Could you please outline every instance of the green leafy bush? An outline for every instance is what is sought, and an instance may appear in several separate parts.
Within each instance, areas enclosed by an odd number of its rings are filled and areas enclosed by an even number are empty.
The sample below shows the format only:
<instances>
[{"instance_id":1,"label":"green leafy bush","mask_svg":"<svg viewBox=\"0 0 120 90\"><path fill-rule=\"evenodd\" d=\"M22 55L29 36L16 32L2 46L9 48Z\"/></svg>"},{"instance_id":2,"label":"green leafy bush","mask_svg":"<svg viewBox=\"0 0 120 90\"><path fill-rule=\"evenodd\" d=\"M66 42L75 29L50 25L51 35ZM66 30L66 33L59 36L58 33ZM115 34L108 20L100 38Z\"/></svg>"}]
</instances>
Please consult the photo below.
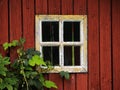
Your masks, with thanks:
<instances>
[{"instance_id":1,"label":"green leafy bush","mask_svg":"<svg viewBox=\"0 0 120 90\"><path fill-rule=\"evenodd\" d=\"M18 81L18 80L11 71L7 69L6 65L10 65L9 57L2 57L1 53L0 56L0 90L6 89L10 90L14 90L12 89L17 90L16 85Z\"/></svg>"},{"instance_id":2,"label":"green leafy bush","mask_svg":"<svg viewBox=\"0 0 120 90\"><path fill-rule=\"evenodd\" d=\"M14 47L17 47L17 50L18 56L14 61L13 63L10 63L10 58L8 57L3 57L0 53L0 90L32 90L44 90L44 87L49 88L57 88L56 84L53 82L44 78L44 73L48 72L53 69L53 67L51 63L47 61L46 63L42 57L40 57L40 52L35 50L36 49L30 48L26 50L24 48L25 39L21 38L18 42L18 40L13 40L13 41L9 43L7 42L3 44L4 50L8 50L9 48L14 49ZM69 73L67 72L61 71L63 72L60 72L61 77L66 78L64 79L69 79Z\"/></svg>"},{"instance_id":3,"label":"green leafy bush","mask_svg":"<svg viewBox=\"0 0 120 90\"><path fill-rule=\"evenodd\" d=\"M36 49L31 48L26 50L24 49L24 45L25 39L21 38L19 41L17 40L12 41L11 43L7 43L3 44L4 50L7 50L8 48L15 47L17 46L18 48L17 50L18 56L13 63L10 63L10 58L8 57L2 57L0 54L0 90L6 89L11 90L43 90L44 87L49 88L57 88L56 84L53 82L44 78L43 73L48 71L50 70L50 66L40 57L40 52L35 50ZM40 67L41 66L43 66L47 68L43 68L41 67L41 71L36 69L38 68L36 67ZM8 65L9 69L5 66Z\"/></svg>"}]
</instances>

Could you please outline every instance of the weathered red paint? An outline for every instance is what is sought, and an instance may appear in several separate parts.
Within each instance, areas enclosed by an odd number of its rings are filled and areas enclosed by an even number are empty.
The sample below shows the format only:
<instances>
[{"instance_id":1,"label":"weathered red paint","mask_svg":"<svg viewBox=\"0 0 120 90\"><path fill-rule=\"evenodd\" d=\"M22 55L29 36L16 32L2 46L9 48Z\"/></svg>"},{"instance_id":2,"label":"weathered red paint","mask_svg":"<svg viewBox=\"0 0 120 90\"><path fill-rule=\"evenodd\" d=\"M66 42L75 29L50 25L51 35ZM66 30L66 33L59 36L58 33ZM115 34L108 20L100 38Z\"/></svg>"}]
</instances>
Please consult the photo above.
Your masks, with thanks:
<instances>
[{"instance_id":1,"label":"weathered red paint","mask_svg":"<svg viewBox=\"0 0 120 90\"><path fill-rule=\"evenodd\" d=\"M75 81L76 79L75 83L76 82L75 90L87 90L88 86L87 88L88 84L88 81L87 83L88 79L88 73L82 74L78 74L80 73L76 74ZM87 1L85 0L74 0L74 15L87 15Z\"/></svg>"},{"instance_id":2,"label":"weathered red paint","mask_svg":"<svg viewBox=\"0 0 120 90\"><path fill-rule=\"evenodd\" d=\"M36 12L35 10L36 14L47 14L48 8L47 10L48 5L47 0L35 0L35 4Z\"/></svg>"},{"instance_id":3,"label":"weathered red paint","mask_svg":"<svg viewBox=\"0 0 120 90\"><path fill-rule=\"evenodd\" d=\"M10 23L9 22L10 26L10 38L9 36L10 40L10 41L15 40L19 40L20 38L21 36L22 38L22 15L21 4L21 0L10 0L9 3L9 17L10 21L9 19ZM17 54L15 47L14 49L10 49L10 53L11 61L12 63L15 58L16 58Z\"/></svg>"},{"instance_id":4,"label":"weathered red paint","mask_svg":"<svg viewBox=\"0 0 120 90\"><path fill-rule=\"evenodd\" d=\"M35 15L38 14L48 14L57 15L61 14L66 15L74 15L72 14L79 15L88 15L88 72L83 74L84 73L71 74L70 80L64 80L58 75L60 74L50 74L45 76L46 78L51 80L55 82L58 86L58 89L49 89L52 90L104 90L119 90L120 88L120 64L119 66L120 60L119 61L120 51L120 29L119 31L120 25L120 9L119 0L0 0L0 52L5 55L7 53L3 52L2 44L5 42L11 41L15 39L19 39L22 36L26 38L25 48L35 47L35 37L34 39L35 34ZM15 55L15 51L10 50L9 54L10 54L11 58L15 58L16 54Z\"/></svg>"},{"instance_id":5,"label":"weathered red paint","mask_svg":"<svg viewBox=\"0 0 120 90\"><path fill-rule=\"evenodd\" d=\"M113 57L112 55L113 72L112 70L113 76L113 89L116 90L120 90L120 1L118 0L112 0L112 51L113 51L112 53Z\"/></svg>"},{"instance_id":6,"label":"weathered red paint","mask_svg":"<svg viewBox=\"0 0 120 90\"><path fill-rule=\"evenodd\" d=\"M48 0L48 9L47 13L50 15L60 14L60 0ZM59 90L63 90L63 80L61 79L59 74L49 74L49 79L53 81L57 84ZM51 88L53 89L49 89L52 90L57 90L55 89Z\"/></svg>"},{"instance_id":7,"label":"weathered red paint","mask_svg":"<svg viewBox=\"0 0 120 90\"><path fill-rule=\"evenodd\" d=\"M35 31L34 33L35 29L35 24L34 26L35 21L34 17L35 13L34 8L34 0L22 0L22 4L23 8L22 6L23 11L22 9L23 13L23 37L26 39L25 48L33 48L35 43L34 40L35 42L35 37L34 39L35 35Z\"/></svg>"},{"instance_id":8,"label":"weathered red paint","mask_svg":"<svg viewBox=\"0 0 120 90\"><path fill-rule=\"evenodd\" d=\"M101 90L112 90L112 86L111 81L112 81L111 77L112 79L111 74L112 76L111 71L111 19L110 12L111 14L110 8L111 10L110 0L100 0L100 84Z\"/></svg>"},{"instance_id":9,"label":"weathered red paint","mask_svg":"<svg viewBox=\"0 0 120 90\"><path fill-rule=\"evenodd\" d=\"M9 41L8 37L9 39L8 34L8 0L0 0L0 54L1 52L4 56L6 54L3 49L2 46L2 44Z\"/></svg>"},{"instance_id":10,"label":"weathered red paint","mask_svg":"<svg viewBox=\"0 0 120 90\"><path fill-rule=\"evenodd\" d=\"M98 9L99 4L98 0L88 0L88 64L89 62L88 69L89 69L88 73L89 89L90 90L100 90L100 83L99 79L100 81L100 75L99 77L100 71L99 72L100 66L99 68L100 64L99 66L100 59L100 55L99 51L100 53L99 47L100 43L99 38L100 40L99 35L99 7Z\"/></svg>"}]
</instances>

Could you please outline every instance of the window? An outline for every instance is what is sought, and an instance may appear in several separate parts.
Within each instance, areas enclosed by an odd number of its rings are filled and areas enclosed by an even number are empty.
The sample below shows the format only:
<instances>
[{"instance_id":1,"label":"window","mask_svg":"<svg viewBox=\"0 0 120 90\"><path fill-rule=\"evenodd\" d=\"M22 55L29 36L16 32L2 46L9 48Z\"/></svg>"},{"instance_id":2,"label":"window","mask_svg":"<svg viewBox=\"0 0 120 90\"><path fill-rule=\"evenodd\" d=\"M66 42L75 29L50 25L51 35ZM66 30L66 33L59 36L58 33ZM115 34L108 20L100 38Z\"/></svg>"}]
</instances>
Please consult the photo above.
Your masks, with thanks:
<instances>
[{"instance_id":1,"label":"window","mask_svg":"<svg viewBox=\"0 0 120 90\"><path fill-rule=\"evenodd\" d=\"M43 57L45 61L50 61L55 67L53 71L54 72L58 72L64 70L64 71L73 72L87 72L87 16L85 15L36 15L36 35L36 49L40 51L42 56Z\"/></svg>"}]
</instances>

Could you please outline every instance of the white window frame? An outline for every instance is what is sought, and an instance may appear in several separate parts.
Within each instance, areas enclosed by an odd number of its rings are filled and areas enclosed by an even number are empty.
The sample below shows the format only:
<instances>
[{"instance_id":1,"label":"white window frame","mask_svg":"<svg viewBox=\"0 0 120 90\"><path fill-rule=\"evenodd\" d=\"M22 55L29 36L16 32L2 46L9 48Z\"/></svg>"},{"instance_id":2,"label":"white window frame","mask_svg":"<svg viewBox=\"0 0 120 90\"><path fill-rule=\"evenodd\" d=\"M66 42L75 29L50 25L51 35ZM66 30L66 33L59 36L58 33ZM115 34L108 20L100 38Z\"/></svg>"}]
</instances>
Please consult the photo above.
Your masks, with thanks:
<instances>
[{"instance_id":1,"label":"white window frame","mask_svg":"<svg viewBox=\"0 0 120 90\"><path fill-rule=\"evenodd\" d=\"M36 49L37 51L38 49L41 53L42 56L42 46L59 46L59 62L60 66L56 66L55 65L54 70L50 71L53 72L67 71L72 73L83 72L87 72L87 15L36 15L35 18L35 26L36 24L35 33ZM59 21L59 41L57 42L42 42L42 33L41 35L42 31L42 21ZM78 42L64 42L63 39L63 22L65 21L79 21L80 23L80 41ZM72 45L76 46L80 46L81 50L80 48L80 63L82 63L78 66L64 66L64 49L63 47L67 45L68 46L72 46Z\"/></svg>"}]
</instances>

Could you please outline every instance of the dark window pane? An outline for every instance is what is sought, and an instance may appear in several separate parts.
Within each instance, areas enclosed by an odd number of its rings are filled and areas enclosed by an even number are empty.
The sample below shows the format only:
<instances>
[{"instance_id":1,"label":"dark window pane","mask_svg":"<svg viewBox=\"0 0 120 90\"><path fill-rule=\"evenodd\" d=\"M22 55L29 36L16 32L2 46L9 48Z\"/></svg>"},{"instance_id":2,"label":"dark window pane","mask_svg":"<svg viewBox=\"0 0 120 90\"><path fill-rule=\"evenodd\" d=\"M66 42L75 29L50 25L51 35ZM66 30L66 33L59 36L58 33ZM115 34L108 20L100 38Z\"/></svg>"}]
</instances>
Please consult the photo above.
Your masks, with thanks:
<instances>
[{"instance_id":1,"label":"dark window pane","mask_svg":"<svg viewBox=\"0 0 120 90\"><path fill-rule=\"evenodd\" d=\"M59 65L59 47L54 47L50 46L52 47L44 47L42 48L43 56L45 61L49 61L54 65Z\"/></svg>"},{"instance_id":2,"label":"dark window pane","mask_svg":"<svg viewBox=\"0 0 120 90\"><path fill-rule=\"evenodd\" d=\"M73 24L73 28L74 30L73 29L74 37L74 41L80 41L80 22L74 22Z\"/></svg>"},{"instance_id":3,"label":"dark window pane","mask_svg":"<svg viewBox=\"0 0 120 90\"><path fill-rule=\"evenodd\" d=\"M72 23L70 22L64 22L64 41L72 41Z\"/></svg>"},{"instance_id":4,"label":"dark window pane","mask_svg":"<svg viewBox=\"0 0 120 90\"><path fill-rule=\"evenodd\" d=\"M72 47L70 46L65 46L64 49L64 64L65 66L69 66L72 65Z\"/></svg>"},{"instance_id":5,"label":"dark window pane","mask_svg":"<svg viewBox=\"0 0 120 90\"><path fill-rule=\"evenodd\" d=\"M75 46L74 49L74 53L75 61L75 65L80 65L80 46Z\"/></svg>"},{"instance_id":6,"label":"dark window pane","mask_svg":"<svg viewBox=\"0 0 120 90\"><path fill-rule=\"evenodd\" d=\"M80 65L80 46L65 46L64 49L64 65L67 66L72 66L70 65L75 66Z\"/></svg>"},{"instance_id":7,"label":"dark window pane","mask_svg":"<svg viewBox=\"0 0 120 90\"><path fill-rule=\"evenodd\" d=\"M74 21L75 22L71 21L65 21L64 24L64 41L80 41L80 22Z\"/></svg>"},{"instance_id":8,"label":"dark window pane","mask_svg":"<svg viewBox=\"0 0 120 90\"><path fill-rule=\"evenodd\" d=\"M45 41L49 42L50 41L59 41L59 22L55 21L43 21L42 24L42 41L44 42Z\"/></svg>"}]
</instances>

